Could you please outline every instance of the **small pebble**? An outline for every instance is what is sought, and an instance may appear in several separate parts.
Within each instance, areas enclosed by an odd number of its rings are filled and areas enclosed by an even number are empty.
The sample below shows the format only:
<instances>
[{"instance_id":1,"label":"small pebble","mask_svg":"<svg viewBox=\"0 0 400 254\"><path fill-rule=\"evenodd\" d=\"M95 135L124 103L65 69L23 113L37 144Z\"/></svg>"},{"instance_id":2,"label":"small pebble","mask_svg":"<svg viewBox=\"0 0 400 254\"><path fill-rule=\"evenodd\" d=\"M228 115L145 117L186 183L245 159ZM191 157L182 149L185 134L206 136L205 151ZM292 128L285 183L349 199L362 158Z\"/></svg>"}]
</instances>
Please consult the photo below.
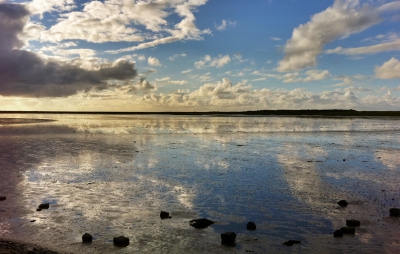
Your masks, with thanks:
<instances>
[{"instance_id":1,"label":"small pebble","mask_svg":"<svg viewBox=\"0 0 400 254\"><path fill-rule=\"evenodd\" d=\"M0 201L2 201L6 200L6 196L0 196Z\"/></svg>"},{"instance_id":2,"label":"small pebble","mask_svg":"<svg viewBox=\"0 0 400 254\"><path fill-rule=\"evenodd\" d=\"M345 200L341 200L336 204L338 204L342 207L346 207L348 204L349 203Z\"/></svg>"}]
</instances>

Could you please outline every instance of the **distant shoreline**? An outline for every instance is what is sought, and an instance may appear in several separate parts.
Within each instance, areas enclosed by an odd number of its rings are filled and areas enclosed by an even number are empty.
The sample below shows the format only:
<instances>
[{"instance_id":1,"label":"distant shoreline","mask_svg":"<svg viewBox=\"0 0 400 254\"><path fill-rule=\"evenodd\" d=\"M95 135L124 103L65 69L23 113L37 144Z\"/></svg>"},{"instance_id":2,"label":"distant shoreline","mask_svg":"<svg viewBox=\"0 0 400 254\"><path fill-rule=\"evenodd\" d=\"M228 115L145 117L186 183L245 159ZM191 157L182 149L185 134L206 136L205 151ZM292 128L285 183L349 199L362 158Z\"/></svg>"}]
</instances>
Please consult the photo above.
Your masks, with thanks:
<instances>
[{"instance_id":1,"label":"distant shoreline","mask_svg":"<svg viewBox=\"0 0 400 254\"><path fill-rule=\"evenodd\" d=\"M236 115L251 116L323 116L342 117L373 116L400 117L400 111L367 111L345 110L334 109L330 110L268 110L246 111L215 111L193 112L173 112L175 111L167 112L130 112L88 111L0 111L0 114L86 114L109 115L197 115L220 116L232 116Z\"/></svg>"}]
</instances>

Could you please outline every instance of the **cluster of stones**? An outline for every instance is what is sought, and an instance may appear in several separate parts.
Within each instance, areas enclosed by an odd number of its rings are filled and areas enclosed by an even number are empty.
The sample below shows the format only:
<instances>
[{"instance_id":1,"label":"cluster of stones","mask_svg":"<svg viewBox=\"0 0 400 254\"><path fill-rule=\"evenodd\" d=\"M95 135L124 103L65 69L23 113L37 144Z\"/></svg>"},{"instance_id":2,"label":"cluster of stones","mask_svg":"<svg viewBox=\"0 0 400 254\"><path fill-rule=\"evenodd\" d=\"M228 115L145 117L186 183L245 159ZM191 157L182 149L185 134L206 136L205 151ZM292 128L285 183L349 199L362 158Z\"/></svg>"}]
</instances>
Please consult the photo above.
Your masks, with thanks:
<instances>
[{"instance_id":1,"label":"cluster of stones","mask_svg":"<svg viewBox=\"0 0 400 254\"><path fill-rule=\"evenodd\" d=\"M335 236L333 237L342 237L346 234L355 235L355 227L361 226L360 225L360 221L353 219L349 219L351 220L346 220L346 227L342 227L339 229L334 231L333 235ZM342 207L347 207L348 203L346 200L341 200L337 203Z\"/></svg>"},{"instance_id":2,"label":"cluster of stones","mask_svg":"<svg viewBox=\"0 0 400 254\"><path fill-rule=\"evenodd\" d=\"M343 235L348 234L355 235L355 227L359 227L361 225L360 220L350 219L346 221L346 227L342 227L333 233L334 237L343 237ZM221 244L231 246L236 246L235 240L237 235L233 232L226 232L221 234ZM201 229L206 228L215 222L205 218L200 219L196 219L189 221L190 226L192 226L197 229ZM129 245L129 238L122 236L114 237L113 240L114 245L121 247L125 247ZM92 243L93 238L90 234L86 233L82 236L82 243ZM400 208L391 208L389 211L391 217L400 217ZM160 219L169 219L173 217L169 213L165 211L160 211ZM246 228L250 231L256 230L256 224L251 221L247 223ZM295 240L290 240L283 243L283 245L290 246L301 243L301 241ZM43 209L49 209L49 203L44 203L39 205L39 207L35 210L40 211ZM348 203L346 200L341 200L337 203L342 207L347 207ZM0 196L0 201L6 200L6 196ZM35 220L30 221L34 222Z\"/></svg>"},{"instance_id":3,"label":"cluster of stones","mask_svg":"<svg viewBox=\"0 0 400 254\"><path fill-rule=\"evenodd\" d=\"M355 235L355 228L360 226L361 224L359 220L351 219L347 220L346 221L346 227L342 227L339 229L334 231L333 235L335 236L333 237L342 237L346 234ZM389 211L391 217L400 217L400 209L396 208L391 208ZM348 203L346 200L341 200L337 203L342 207L347 207Z\"/></svg>"}]
</instances>

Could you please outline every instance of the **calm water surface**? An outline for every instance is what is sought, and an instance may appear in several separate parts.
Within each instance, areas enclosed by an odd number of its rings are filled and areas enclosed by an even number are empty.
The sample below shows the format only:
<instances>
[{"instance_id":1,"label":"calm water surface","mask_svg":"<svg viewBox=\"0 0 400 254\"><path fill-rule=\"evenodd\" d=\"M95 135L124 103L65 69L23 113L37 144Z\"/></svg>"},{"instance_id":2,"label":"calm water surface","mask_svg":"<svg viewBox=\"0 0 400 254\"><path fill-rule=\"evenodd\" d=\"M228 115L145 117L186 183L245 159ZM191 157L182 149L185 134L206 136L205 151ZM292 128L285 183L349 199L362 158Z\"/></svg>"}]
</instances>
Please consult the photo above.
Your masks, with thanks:
<instances>
[{"instance_id":1,"label":"calm water surface","mask_svg":"<svg viewBox=\"0 0 400 254\"><path fill-rule=\"evenodd\" d=\"M400 253L400 219L388 217L390 207L400 207L400 118L328 118L284 117L227 117L144 115L139 116L97 115L11 115L0 115L0 195L7 196L7 201L0 201L0 238L44 245L54 250L72 253L336 253ZM361 227L356 229L356 235L337 239L332 236L333 231L345 225L345 219L361 220ZM237 247L225 247L220 244L220 233L233 230L237 235ZM189 227L189 220L202 217L217 221L210 228L200 230ZM130 245L125 248L113 247L112 238L121 234L130 238ZM86 231L96 238L91 245L81 245L81 237ZM290 239L301 240L301 244L290 247L282 246L283 242ZM169 211L173 218L160 221L159 214L161 210ZM50 202L50 209L37 212L36 208L42 202ZM257 231L248 231L245 224L253 220L257 225ZM340 208L336 203L341 198L349 201L348 208Z\"/></svg>"}]
</instances>

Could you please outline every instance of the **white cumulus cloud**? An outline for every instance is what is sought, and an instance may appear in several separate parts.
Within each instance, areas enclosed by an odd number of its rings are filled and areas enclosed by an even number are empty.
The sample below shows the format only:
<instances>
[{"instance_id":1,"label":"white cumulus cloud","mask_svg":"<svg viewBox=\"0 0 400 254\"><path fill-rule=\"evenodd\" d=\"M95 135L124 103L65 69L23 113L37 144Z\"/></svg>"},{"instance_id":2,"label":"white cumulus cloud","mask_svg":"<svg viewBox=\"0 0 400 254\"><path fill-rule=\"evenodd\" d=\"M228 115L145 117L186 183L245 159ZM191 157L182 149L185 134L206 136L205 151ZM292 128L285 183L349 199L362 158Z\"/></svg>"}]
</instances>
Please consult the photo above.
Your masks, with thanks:
<instances>
[{"instance_id":1,"label":"white cumulus cloud","mask_svg":"<svg viewBox=\"0 0 400 254\"><path fill-rule=\"evenodd\" d=\"M314 15L308 23L301 25L293 30L292 37L286 43L284 50L285 54L284 59L279 62L277 70L282 72L299 70L304 68L311 67L316 65L316 57L321 53L323 48L327 43L331 42L340 37L344 37L356 33L360 32L380 22L382 18L378 17L380 13L378 9L369 6L363 5L357 0L335 0L334 5L323 11Z\"/></svg>"},{"instance_id":2,"label":"white cumulus cloud","mask_svg":"<svg viewBox=\"0 0 400 254\"><path fill-rule=\"evenodd\" d=\"M210 55L207 55L203 57L203 59L196 62L195 63L195 67L199 69L207 67L215 67L220 68L229 63L231 60L230 56L228 55L222 56L224 55L220 55L217 57L212 58Z\"/></svg>"},{"instance_id":3,"label":"white cumulus cloud","mask_svg":"<svg viewBox=\"0 0 400 254\"><path fill-rule=\"evenodd\" d=\"M221 24L219 25L215 25L215 28L220 31L226 30L228 26L232 27L236 26L237 21L236 23L236 21L232 21L222 20Z\"/></svg>"},{"instance_id":4,"label":"white cumulus cloud","mask_svg":"<svg viewBox=\"0 0 400 254\"><path fill-rule=\"evenodd\" d=\"M400 61L394 57L389 60L390 61L385 62L382 66L376 66L375 69L376 76L381 79L391 79L400 78Z\"/></svg>"},{"instance_id":5,"label":"white cumulus cloud","mask_svg":"<svg viewBox=\"0 0 400 254\"><path fill-rule=\"evenodd\" d=\"M61 42L67 40L82 40L95 43L116 42L136 42L137 45L127 48L106 51L109 53L114 53L127 52L182 40L201 40L203 34L207 34L211 33L209 29L199 30L196 26L194 13L197 7L205 4L208 0L169 0L147 1L126 1L115 0L93 1L84 4L83 9L71 11L76 8L73 0L35 0L26 4L31 13L41 15L46 12L50 13L56 18L57 22L53 25L41 32L39 38L43 42ZM176 13L180 19L175 22L167 21L170 15L175 15Z\"/></svg>"},{"instance_id":6,"label":"white cumulus cloud","mask_svg":"<svg viewBox=\"0 0 400 254\"><path fill-rule=\"evenodd\" d=\"M161 66L161 64L159 60L155 57L149 57L148 60L148 64L151 66Z\"/></svg>"}]
</instances>

